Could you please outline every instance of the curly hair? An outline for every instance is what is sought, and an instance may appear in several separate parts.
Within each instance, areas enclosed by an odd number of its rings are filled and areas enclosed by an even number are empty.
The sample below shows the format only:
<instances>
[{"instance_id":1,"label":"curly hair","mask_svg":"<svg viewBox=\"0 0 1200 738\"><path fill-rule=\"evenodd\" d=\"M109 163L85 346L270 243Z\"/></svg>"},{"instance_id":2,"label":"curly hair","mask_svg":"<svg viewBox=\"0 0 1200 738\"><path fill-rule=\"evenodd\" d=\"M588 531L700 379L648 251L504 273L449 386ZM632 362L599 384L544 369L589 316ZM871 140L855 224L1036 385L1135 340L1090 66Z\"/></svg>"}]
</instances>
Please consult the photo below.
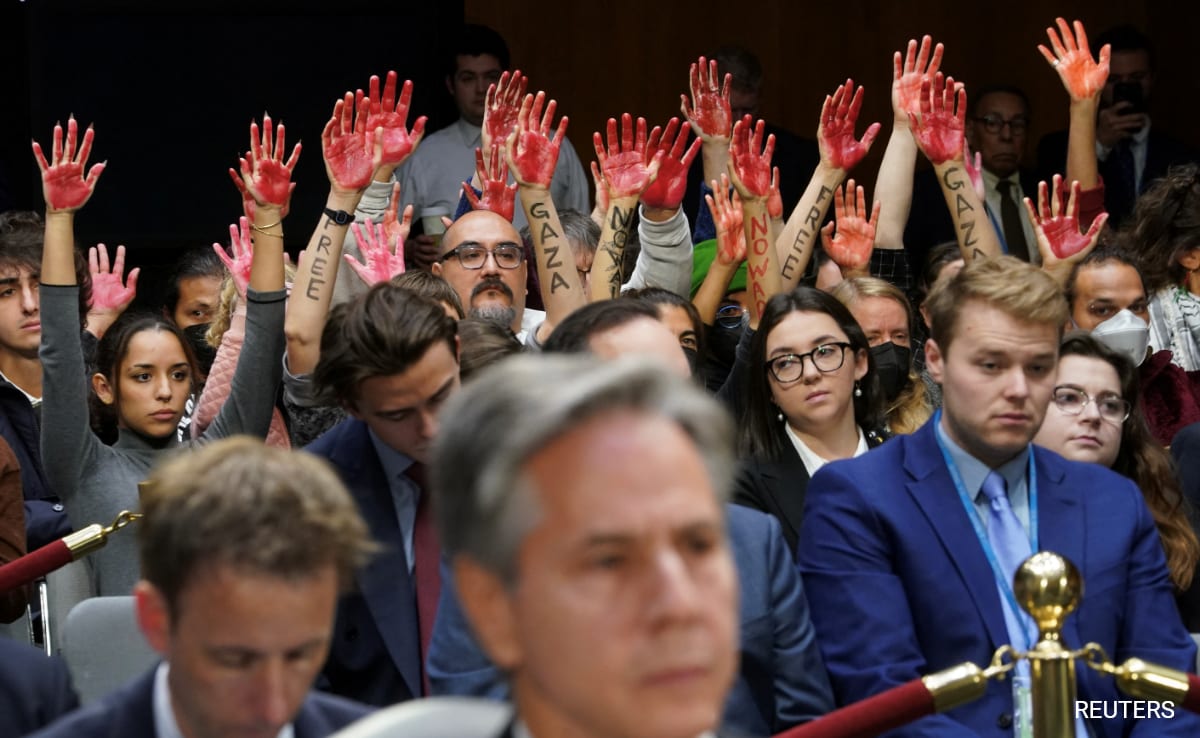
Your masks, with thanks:
<instances>
[{"instance_id":1,"label":"curly hair","mask_svg":"<svg viewBox=\"0 0 1200 738\"><path fill-rule=\"evenodd\" d=\"M1155 294L1165 288L1182 284L1187 276L1187 270L1179 261L1187 252L1200 247L1200 169L1195 163L1171 168L1166 177L1159 180L1138 198L1129 225L1123 230L1121 240L1123 248L1136 257L1148 294Z\"/></svg>"}]
</instances>

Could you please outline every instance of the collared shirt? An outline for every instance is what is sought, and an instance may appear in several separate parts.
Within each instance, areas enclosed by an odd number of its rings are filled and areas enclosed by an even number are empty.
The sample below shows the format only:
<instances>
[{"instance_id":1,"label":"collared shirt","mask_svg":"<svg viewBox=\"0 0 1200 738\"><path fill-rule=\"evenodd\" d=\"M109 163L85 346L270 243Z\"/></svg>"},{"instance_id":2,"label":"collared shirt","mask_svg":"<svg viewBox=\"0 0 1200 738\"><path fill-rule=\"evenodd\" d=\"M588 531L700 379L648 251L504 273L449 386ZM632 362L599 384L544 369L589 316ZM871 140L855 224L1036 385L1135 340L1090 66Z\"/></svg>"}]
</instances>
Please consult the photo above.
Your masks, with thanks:
<instances>
[{"instance_id":1,"label":"collared shirt","mask_svg":"<svg viewBox=\"0 0 1200 738\"><path fill-rule=\"evenodd\" d=\"M784 422L785 432L793 444L805 467L810 478L823 466L830 461L820 456L810 449L788 423ZM858 444L852 456L857 457L866 453L869 449L866 438L861 428L856 427L858 434Z\"/></svg>"},{"instance_id":2,"label":"collared shirt","mask_svg":"<svg viewBox=\"0 0 1200 738\"><path fill-rule=\"evenodd\" d=\"M1151 123L1147 115L1145 126L1130 137L1130 149L1133 159L1135 181L1140 192L1148 154L1148 141ZM1096 153L1098 161L1106 162L1114 147L1106 147L1097 140L1096 145Z\"/></svg>"},{"instance_id":3,"label":"collared shirt","mask_svg":"<svg viewBox=\"0 0 1200 738\"><path fill-rule=\"evenodd\" d=\"M173 710L168 682L169 664L165 661L159 664L155 674L152 697L152 708L156 738L183 738ZM275 738L294 738L294 728L290 722L280 730Z\"/></svg>"},{"instance_id":4,"label":"collared shirt","mask_svg":"<svg viewBox=\"0 0 1200 738\"><path fill-rule=\"evenodd\" d=\"M476 167L474 152L481 144L481 128L459 118L455 123L424 138L413 154L395 173L394 178L401 182L399 213L409 204L414 205L414 219L437 209L452 217L460 200L463 182L471 179ZM558 210L573 209L586 215L591 209L588 199L588 185L583 168L569 140L562 143L551 187L551 197ZM518 193L514 214L514 226L519 230L527 224Z\"/></svg>"},{"instance_id":5,"label":"collared shirt","mask_svg":"<svg viewBox=\"0 0 1200 738\"><path fill-rule=\"evenodd\" d=\"M11 380L0 371L0 379L11 385L23 394L34 408L38 408L42 402L42 398L33 396Z\"/></svg>"},{"instance_id":6,"label":"collared shirt","mask_svg":"<svg viewBox=\"0 0 1200 738\"><path fill-rule=\"evenodd\" d=\"M1009 194L1016 204L1026 242L1030 256L1031 263L1038 265L1041 261L1035 231L1026 211L1023 200L1026 195L1021 188L1019 173L1015 172L1003 179L1013 184ZM1001 219L1003 196L998 187L1001 178L986 169L981 169L985 188L986 202L993 224L1005 239L1007 244L1007 237L1004 233Z\"/></svg>"},{"instance_id":7,"label":"collared shirt","mask_svg":"<svg viewBox=\"0 0 1200 738\"><path fill-rule=\"evenodd\" d=\"M938 423L935 431L947 450L959 473L967 494L971 496L985 531L990 517L989 503L981 488L985 479L992 469L956 444L944 430L942 423ZM1028 444L1020 453L996 469L1006 481L1010 505L1026 534L1030 535L1030 511L1027 473L1030 450Z\"/></svg>"},{"instance_id":8,"label":"collared shirt","mask_svg":"<svg viewBox=\"0 0 1200 738\"><path fill-rule=\"evenodd\" d=\"M407 470L415 463L413 459L387 445L372 430L368 429L369 435L384 471L397 516L397 520L403 540L406 562L411 576L414 567L413 546L416 512L422 491L413 480L406 475Z\"/></svg>"}]
</instances>

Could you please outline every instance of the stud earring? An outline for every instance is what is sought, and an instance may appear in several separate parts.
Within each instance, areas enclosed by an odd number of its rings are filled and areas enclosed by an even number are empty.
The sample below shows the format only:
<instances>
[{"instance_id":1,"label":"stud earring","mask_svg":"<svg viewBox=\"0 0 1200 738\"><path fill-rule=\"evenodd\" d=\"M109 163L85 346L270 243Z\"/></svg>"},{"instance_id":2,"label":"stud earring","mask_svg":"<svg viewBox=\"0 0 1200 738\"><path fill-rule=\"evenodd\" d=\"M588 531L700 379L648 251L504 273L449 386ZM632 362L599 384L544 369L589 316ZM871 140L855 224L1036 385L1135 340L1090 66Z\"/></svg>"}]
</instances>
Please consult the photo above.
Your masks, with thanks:
<instances>
[{"instance_id":1,"label":"stud earring","mask_svg":"<svg viewBox=\"0 0 1200 738\"><path fill-rule=\"evenodd\" d=\"M782 412L781 412L777 414L777 420L782 423L785 419L785 418Z\"/></svg>"}]
</instances>

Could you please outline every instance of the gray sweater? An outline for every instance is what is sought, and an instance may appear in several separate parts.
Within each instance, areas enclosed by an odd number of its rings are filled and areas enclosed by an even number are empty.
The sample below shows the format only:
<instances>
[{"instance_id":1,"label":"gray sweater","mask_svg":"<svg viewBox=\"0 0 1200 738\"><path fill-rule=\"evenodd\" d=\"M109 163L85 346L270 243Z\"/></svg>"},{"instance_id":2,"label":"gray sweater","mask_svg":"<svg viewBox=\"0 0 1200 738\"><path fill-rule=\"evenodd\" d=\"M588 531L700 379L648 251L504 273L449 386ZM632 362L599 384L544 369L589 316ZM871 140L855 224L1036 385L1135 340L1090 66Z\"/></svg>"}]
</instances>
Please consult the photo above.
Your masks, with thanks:
<instances>
[{"instance_id":1,"label":"gray sweater","mask_svg":"<svg viewBox=\"0 0 1200 738\"><path fill-rule=\"evenodd\" d=\"M39 355L43 365L43 389L41 451L50 486L61 496L75 530L93 523L109 524L123 510L138 510L138 483L145 480L154 464L174 450L236 434L248 434L265 439L269 427L281 373L284 342L283 325L286 294L283 290L261 293L249 290L246 339L232 382L230 396L201 439L180 445L173 434L164 446L123 428L116 443L109 448L91 432L89 421L89 392L79 335L78 286L40 286L42 337ZM104 548L90 556L94 595L130 595L140 572L135 532L129 529L112 535Z\"/></svg>"}]
</instances>

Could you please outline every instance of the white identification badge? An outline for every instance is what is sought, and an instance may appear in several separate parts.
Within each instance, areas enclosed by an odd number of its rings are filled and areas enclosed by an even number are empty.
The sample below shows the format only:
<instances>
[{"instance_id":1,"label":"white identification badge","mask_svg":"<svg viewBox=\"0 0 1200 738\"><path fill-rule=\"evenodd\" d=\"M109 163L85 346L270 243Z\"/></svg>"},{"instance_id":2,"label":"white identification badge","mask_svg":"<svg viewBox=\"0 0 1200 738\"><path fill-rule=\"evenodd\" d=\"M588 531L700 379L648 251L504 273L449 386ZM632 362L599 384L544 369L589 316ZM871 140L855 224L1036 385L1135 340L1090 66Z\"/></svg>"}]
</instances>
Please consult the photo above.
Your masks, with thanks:
<instances>
[{"instance_id":1,"label":"white identification badge","mask_svg":"<svg viewBox=\"0 0 1200 738\"><path fill-rule=\"evenodd\" d=\"M1012 678L1013 685L1014 733L1015 738L1033 738L1032 721L1032 703L1030 677L1026 675L1014 674Z\"/></svg>"}]
</instances>

